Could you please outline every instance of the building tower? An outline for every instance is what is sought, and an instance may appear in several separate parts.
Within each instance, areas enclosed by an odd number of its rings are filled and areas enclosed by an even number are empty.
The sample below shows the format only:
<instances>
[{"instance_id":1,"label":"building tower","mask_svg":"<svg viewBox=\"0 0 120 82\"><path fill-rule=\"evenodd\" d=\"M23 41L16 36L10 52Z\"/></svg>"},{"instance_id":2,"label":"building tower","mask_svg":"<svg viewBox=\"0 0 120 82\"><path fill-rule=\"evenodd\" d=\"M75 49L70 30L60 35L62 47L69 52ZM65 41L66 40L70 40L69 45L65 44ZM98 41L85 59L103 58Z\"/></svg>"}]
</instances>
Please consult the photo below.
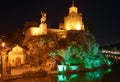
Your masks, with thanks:
<instances>
[{"instance_id":1,"label":"building tower","mask_svg":"<svg viewBox=\"0 0 120 82\"><path fill-rule=\"evenodd\" d=\"M78 14L78 9L75 5L73 0L72 2L72 6L69 8L69 12L68 16L64 18L64 29L67 30L85 30L84 27L82 20L82 14L80 14L82 13Z\"/></svg>"}]
</instances>

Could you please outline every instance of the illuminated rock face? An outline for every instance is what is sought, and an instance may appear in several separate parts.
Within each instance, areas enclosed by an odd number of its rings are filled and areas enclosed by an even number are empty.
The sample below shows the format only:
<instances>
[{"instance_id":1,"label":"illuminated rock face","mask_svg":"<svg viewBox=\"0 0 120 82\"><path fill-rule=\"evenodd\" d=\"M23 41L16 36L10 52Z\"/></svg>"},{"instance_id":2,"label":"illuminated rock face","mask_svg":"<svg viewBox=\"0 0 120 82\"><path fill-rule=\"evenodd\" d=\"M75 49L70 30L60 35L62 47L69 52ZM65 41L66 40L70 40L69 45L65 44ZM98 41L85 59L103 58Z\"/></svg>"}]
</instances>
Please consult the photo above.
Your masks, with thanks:
<instances>
[{"instance_id":1,"label":"illuminated rock face","mask_svg":"<svg viewBox=\"0 0 120 82\"><path fill-rule=\"evenodd\" d=\"M69 15L68 16L64 18L64 29L67 30L84 30L84 26L82 20L82 14L80 14L79 16L77 7L74 6L74 2L72 5L73 6L69 8Z\"/></svg>"},{"instance_id":2,"label":"illuminated rock face","mask_svg":"<svg viewBox=\"0 0 120 82\"><path fill-rule=\"evenodd\" d=\"M63 68L64 72L66 68L65 69L64 65L67 65L69 70L73 70L73 71L78 69L79 67L76 66L80 66L80 68L87 69L91 69L101 67L103 65L111 65L111 63L99 50L99 46L96 42L93 36L89 33L86 34L87 31L82 31L74 30L76 31L70 30L64 30L48 29L48 33L46 35L37 37L31 37L28 39L24 39L24 45L27 46L29 54L34 56L34 54L39 55L34 57L45 57L46 55L46 58L50 56L51 57L55 59L57 63L56 64L56 65L61 65L62 62L64 62L62 65L62 66L63 67L59 66L59 71ZM56 56L58 56L60 57L56 59ZM45 58L44 60L41 61L45 61Z\"/></svg>"}]
</instances>

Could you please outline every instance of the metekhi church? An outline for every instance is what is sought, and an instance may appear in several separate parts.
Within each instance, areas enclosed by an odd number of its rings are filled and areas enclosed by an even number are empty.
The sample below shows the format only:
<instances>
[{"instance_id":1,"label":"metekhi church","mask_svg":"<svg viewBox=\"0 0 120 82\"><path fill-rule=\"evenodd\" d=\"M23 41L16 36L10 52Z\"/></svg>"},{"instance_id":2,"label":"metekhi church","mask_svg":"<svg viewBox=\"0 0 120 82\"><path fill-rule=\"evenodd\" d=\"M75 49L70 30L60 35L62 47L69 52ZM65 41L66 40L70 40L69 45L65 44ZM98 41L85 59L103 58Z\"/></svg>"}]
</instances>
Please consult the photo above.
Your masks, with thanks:
<instances>
[{"instance_id":1,"label":"metekhi church","mask_svg":"<svg viewBox=\"0 0 120 82\"><path fill-rule=\"evenodd\" d=\"M69 9L69 12L68 17L67 15L64 19L64 23L59 25L59 29L47 28L47 26L46 22L47 16L45 12L41 12L42 17L41 18L41 22L39 26L40 27L30 27L27 31L25 35L27 36L25 37L36 36L45 35L49 32L62 32L59 34L64 34L68 31L80 31L85 33L86 34L90 34L85 30L83 21L82 20L82 13L79 13L78 15L78 9L75 5L73 0L72 5Z\"/></svg>"}]
</instances>

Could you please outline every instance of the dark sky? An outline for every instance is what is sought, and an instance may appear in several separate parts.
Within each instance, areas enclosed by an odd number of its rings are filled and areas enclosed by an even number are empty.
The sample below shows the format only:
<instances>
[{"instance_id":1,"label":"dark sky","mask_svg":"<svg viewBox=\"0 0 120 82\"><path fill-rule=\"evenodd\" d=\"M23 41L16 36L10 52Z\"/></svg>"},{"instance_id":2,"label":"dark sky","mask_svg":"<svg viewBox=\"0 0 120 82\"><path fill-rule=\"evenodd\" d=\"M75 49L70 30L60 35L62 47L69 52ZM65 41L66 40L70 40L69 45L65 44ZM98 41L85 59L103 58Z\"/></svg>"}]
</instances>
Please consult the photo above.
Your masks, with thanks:
<instances>
[{"instance_id":1,"label":"dark sky","mask_svg":"<svg viewBox=\"0 0 120 82\"><path fill-rule=\"evenodd\" d=\"M22 29L25 22L28 21L33 21L40 22L40 17L41 17L40 13L41 11L45 11L47 14L47 21L48 27L58 27L59 22L63 22L63 18L68 15L68 9L71 5L72 0L1 0L0 3L0 34L16 31L15 30L18 28ZM120 21L119 22L120 16L120 6L118 0L75 0L75 4L78 8L80 10L78 11L83 13L83 21L85 22L89 22L93 24L95 29L94 31L94 35L99 44L104 44L115 43L120 42L120 25L119 27Z\"/></svg>"}]
</instances>

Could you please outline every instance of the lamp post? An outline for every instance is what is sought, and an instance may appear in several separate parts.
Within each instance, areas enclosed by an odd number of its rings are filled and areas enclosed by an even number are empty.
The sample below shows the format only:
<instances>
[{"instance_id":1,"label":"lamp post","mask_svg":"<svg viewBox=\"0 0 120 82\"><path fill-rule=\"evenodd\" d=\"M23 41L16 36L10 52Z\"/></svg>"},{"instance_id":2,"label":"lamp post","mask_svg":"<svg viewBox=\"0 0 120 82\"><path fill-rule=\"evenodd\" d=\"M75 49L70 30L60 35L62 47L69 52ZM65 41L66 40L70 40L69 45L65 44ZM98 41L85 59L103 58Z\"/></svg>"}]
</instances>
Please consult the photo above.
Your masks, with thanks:
<instances>
[{"instance_id":1,"label":"lamp post","mask_svg":"<svg viewBox=\"0 0 120 82\"><path fill-rule=\"evenodd\" d=\"M0 51L1 57L1 62L2 66L1 70L2 68L2 73L1 74L3 79L5 79L7 76L7 72L6 67L7 69L7 60L6 62L7 56L7 50L5 48L5 43L3 41L2 46L2 50Z\"/></svg>"}]
</instances>

